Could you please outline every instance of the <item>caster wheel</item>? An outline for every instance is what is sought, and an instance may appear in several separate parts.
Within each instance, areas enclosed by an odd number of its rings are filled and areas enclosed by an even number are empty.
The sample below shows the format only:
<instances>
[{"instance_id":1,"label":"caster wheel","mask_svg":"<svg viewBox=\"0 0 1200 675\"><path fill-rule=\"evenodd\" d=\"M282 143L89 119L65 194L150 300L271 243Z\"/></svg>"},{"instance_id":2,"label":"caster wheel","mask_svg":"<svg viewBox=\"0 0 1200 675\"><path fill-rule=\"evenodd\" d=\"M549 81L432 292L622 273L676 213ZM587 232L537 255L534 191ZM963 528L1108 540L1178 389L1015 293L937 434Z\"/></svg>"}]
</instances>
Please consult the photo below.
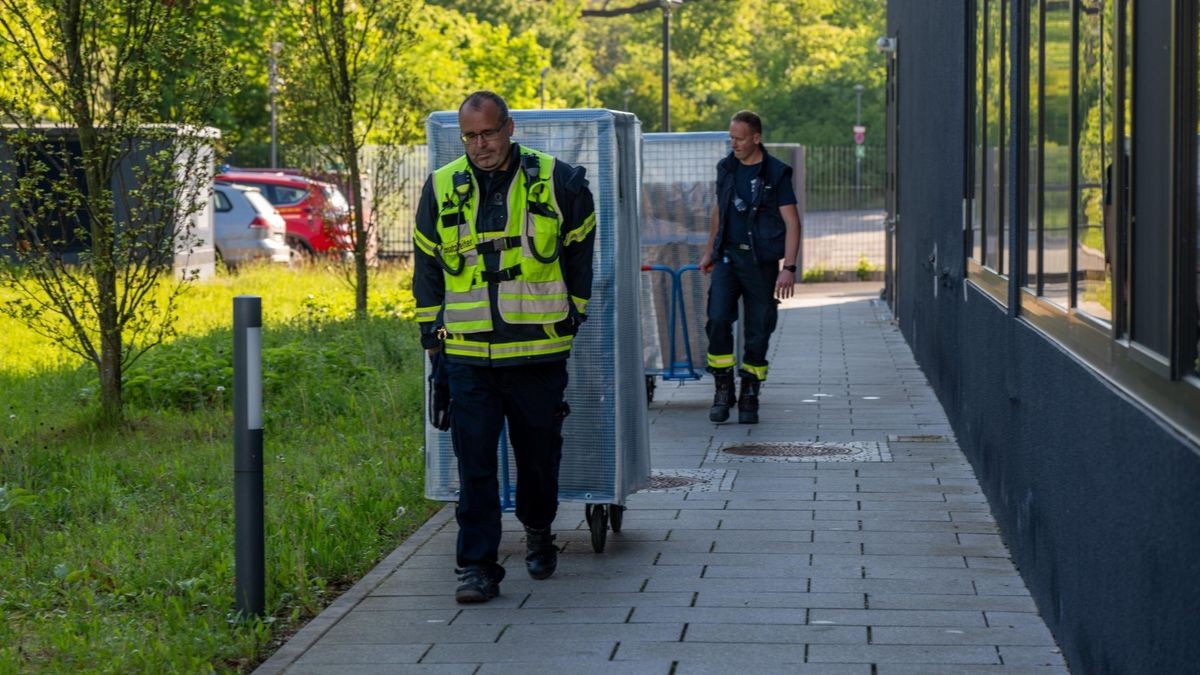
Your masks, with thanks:
<instances>
[{"instance_id":1,"label":"caster wheel","mask_svg":"<svg viewBox=\"0 0 1200 675\"><path fill-rule=\"evenodd\" d=\"M606 506L602 504L594 505L589 504L585 506L585 516L590 528L592 546L595 553L602 553L605 547L608 525L608 510Z\"/></svg>"},{"instance_id":2,"label":"caster wheel","mask_svg":"<svg viewBox=\"0 0 1200 675\"><path fill-rule=\"evenodd\" d=\"M623 514L626 510L626 506L614 504L609 506L609 515L611 530L615 533L619 533L621 530L623 519Z\"/></svg>"}]
</instances>

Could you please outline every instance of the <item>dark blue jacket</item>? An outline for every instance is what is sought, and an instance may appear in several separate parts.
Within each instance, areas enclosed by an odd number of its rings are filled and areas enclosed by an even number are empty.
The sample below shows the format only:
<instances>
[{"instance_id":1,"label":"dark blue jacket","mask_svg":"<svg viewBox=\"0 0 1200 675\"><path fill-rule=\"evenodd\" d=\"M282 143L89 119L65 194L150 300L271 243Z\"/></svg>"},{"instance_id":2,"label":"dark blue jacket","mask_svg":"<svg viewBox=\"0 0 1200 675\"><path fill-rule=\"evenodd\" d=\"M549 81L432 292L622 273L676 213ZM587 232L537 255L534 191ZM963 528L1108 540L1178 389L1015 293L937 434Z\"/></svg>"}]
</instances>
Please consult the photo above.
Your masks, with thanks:
<instances>
[{"instance_id":1,"label":"dark blue jacket","mask_svg":"<svg viewBox=\"0 0 1200 675\"><path fill-rule=\"evenodd\" d=\"M749 206L752 210L750 221L750 245L757 260L764 262L781 260L785 255L786 224L780 213L779 188L785 181L792 182L793 168L769 154L764 146L760 146L764 159L759 165L758 177L766 189L759 191L756 203ZM717 188L719 216L714 257L723 256L724 236L735 193L735 177L739 161L731 152L717 164Z\"/></svg>"}]
</instances>

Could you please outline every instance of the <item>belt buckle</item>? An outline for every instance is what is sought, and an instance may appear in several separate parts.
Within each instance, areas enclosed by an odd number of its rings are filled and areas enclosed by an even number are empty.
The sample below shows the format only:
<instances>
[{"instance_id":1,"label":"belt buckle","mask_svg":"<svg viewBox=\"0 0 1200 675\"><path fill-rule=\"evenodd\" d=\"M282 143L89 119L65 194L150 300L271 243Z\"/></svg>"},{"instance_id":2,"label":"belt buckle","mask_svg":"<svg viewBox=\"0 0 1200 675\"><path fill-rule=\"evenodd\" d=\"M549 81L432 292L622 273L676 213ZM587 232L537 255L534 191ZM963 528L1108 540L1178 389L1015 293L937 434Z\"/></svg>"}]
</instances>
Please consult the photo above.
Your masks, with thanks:
<instances>
[{"instance_id":1,"label":"belt buckle","mask_svg":"<svg viewBox=\"0 0 1200 675\"><path fill-rule=\"evenodd\" d=\"M750 246L747 244L737 244L737 248L740 250L746 251L750 250Z\"/></svg>"}]
</instances>

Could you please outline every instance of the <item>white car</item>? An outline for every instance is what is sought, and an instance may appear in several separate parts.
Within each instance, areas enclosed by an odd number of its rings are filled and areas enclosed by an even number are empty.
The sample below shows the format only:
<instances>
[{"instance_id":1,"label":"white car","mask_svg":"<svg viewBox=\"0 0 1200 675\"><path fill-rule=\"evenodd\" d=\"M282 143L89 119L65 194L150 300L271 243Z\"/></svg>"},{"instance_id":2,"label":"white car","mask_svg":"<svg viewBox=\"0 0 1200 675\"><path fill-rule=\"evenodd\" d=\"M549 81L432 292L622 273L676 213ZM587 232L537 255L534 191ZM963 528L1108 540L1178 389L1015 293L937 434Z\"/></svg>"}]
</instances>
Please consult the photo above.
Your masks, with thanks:
<instances>
[{"instance_id":1,"label":"white car","mask_svg":"<svg viewBox=\"0 0 1200 675\"><path fill-rule=\"evenodd\" d=\"M261 260L286 264L292 261L292 252L286 243L286 222L279 213L256 188L232 184L216 183L213 188L214 208L214 236L217 253L227 266L233 267L240 263Z\"/></svg>"}]
</instances>

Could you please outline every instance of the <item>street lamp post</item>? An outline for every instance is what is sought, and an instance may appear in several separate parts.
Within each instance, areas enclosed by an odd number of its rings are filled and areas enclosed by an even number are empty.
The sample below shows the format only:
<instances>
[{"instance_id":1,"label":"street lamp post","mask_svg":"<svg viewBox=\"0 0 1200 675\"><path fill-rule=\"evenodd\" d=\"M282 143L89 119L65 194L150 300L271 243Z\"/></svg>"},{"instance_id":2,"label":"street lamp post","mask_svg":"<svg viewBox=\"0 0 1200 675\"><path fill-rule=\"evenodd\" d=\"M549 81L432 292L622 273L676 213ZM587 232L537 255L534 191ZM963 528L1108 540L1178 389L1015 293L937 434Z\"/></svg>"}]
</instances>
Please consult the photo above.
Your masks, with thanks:
<instances>
[{"instance_id":1,"label":"street lamp post","mask_svg":"<svg viewBox=\"0 0 1200 675\"><path fill-rule=\"evenodd\" d=\"M269 62L269 84L268 88L270 117L270 168L277 168L277 112L276 95L278 91L278 76L277 59L283 44L279 42L273 42L270 47Z\"/></svg>"},{"instance_id":2,"label":"street lamp post","mask_svg":"<svg viewBox=\"0 0 1200 675\"><path fill-rule=\"evenodd\" d=\"M586 103L588 108L591 108L592 106L591 90L595 80L591 78L588 78L585 83L586 89Z\"/></svg>"},{"instance_id":3,"label":"street lamp post","mask_svg":"<svg viewBox=\"0 0 1200 675\"><path fill-rule=\"evenodd\" d=\"M546 108L545 89L545 79L550 67L544 67L541 71L541 80L539 88L540 94L541 106L542 110Z\"/></svg>"},{"instance_id":4,"label":"street lamp post","mask_svg":"<svg viewBox=\"0 0 1200 675\"><path fill-rule=\"evenodd\" d=\"M855 192L856 202L860 197L861 165L862 155L862 151L856 147L855 156L856 160L855 165ZM854 88L856 95L856 119L855 124L856 134L861 125L861 100L862 94L865 88L863 84L857 84Z\"/></svg>"},{"instance_id":5,"label":"street lamp post","mask_svg":"<svg viewBox=\"0 0 1200 675\"><path fill-rule=\"evenodd\" d=\"M630 99L634 92L633 88L626 88L623 93L624 97L624 102L623 109L626 111L630 111Z\"/></svg>"},{"instance_id":6,"label":"street lamp post","mask_svg":"<svg viewBox=\"0 0 1200 675\"><path fill-rule=\"evenodd\" d=\"M664 133L670 131L669 83L670 79L670 12L672 6L682 4L682 0L660 0L663 14L662 35L662 124Z\"/></svg>"}]
</instances>

